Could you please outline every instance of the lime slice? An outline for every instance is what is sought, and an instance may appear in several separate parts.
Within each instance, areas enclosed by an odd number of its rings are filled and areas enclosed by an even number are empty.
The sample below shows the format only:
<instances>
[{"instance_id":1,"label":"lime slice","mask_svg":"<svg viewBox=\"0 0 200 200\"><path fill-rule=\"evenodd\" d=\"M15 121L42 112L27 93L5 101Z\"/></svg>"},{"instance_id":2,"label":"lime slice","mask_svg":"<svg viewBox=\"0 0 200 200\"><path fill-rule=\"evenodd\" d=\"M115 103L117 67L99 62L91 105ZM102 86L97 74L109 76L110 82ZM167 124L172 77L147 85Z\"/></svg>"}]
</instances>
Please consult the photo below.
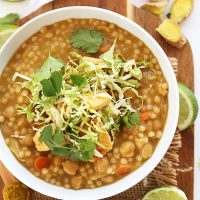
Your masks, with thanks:
<instances>
[{"instance_id":1,"label":"lime slice","mask_svg":"<svg viewBox=\"0 0 200 200\"><path fill-rule=\"evenodd\" d=\"M164 187L157 188L150 191L141 199L144 200L187 200L187 198L184 192L179 189L175 187L168 186L164 186Z\"/></svg>"},{"instance_id":2,"label":"lime slice","mask_svg":"<svg viewBox=\"0 0 200 200\"><path fill-rule=\"evenodd\" d=\"M198 112L198 103L196 97L195 97L193 92L186 86L184 84L178 83L179 91L180 107L179 114L178 127L180 131L184 130L193 124L197 116Z\"/></svg>"},{"instance_id":3,"label":"lime slice","mask_svg":"<svg viewBox=\"0 0 200 200\"><path fill-rule=\"evenodd\" d=\"M10 25L6 24L7 25L1 25L0 28L0 48L1 48L8 38L16 31L18 27L14 25Z\"/></svg>"}]
</instances>

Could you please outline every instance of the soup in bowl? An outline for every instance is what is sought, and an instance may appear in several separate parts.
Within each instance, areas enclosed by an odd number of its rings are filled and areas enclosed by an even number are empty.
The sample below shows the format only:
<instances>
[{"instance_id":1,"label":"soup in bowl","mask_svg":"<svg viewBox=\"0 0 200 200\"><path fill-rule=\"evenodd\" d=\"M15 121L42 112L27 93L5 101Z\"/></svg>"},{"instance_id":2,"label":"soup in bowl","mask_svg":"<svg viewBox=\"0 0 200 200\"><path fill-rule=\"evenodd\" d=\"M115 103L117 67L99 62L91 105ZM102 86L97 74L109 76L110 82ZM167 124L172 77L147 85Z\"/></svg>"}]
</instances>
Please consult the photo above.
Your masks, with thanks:
<instances>
[{"instance_id":1,"label":"soup in bowl","mask_svg":"<svg viewBox=\"0 0 200 200\"><path fill-rule=\"evenodd\" d=\"M175 77L167 57L159 46L144 30L128 19L112 12L97 8L83 7L70 7L52 11L35 18L20 28L4 46L0 55L2 70L0 81L0 93L2 97L0 107L1 130L3 135L0 140L0 144L5 153L0 157L8 168L18 179L39 192L58 198L70 197L87 199L102 198L116 194L134 185L148 174L158 163L166 151L173 137L178 117L178 93ZM11 166L16 166L15 171Z\"/></svg>"}]
</instances>

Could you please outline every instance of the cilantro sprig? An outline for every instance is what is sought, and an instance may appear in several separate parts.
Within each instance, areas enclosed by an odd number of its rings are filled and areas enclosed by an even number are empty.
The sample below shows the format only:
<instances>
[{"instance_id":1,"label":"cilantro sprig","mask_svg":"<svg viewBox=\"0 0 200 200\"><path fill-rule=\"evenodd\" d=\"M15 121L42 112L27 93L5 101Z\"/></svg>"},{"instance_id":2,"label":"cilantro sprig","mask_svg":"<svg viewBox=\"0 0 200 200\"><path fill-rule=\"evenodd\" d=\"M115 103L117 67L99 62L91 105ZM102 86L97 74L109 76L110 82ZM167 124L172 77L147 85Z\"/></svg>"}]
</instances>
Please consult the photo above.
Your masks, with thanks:
<instances>
[{"instance_id":1,"label":"cilantro sprig","mask_svg":"<svg viewBox=\"0 0 200 200\"><path fill-rule=\"evenodd\" d=\"M89 53L95 53L99 50L101 43L102 45L103 40L103 36L102 32L99 31L94 29L92 30L84 28L81 28L73 33L70 39L70 43L71 42L73 47L77 48L81 48L84 52Z\"/></svg>"},{"instance_id":2,"label":"cilantro sprig","mask_svg":"<svg viewBox=\"0 0 200 200\"><path fill-rule=\"evenodd\" d=\"M43 79L41 82L43 90L44 95L48 97L52 96L56 96L60 91L62 86L62 81L63 79L61 74L57 71L53 72L49 79Z\"/></svg>"},{"instance_id":3,"label":"cilantro sprig","mask_svg":"<svg viewBox=\"0 0 200 200\"><path fill-rule=\"evenodd\" d=\"M91 160L94 155L95 148L95 144L92 140L80 139L79 138L78 145L78 146L75 145L71 143L67 143L67 145L65 139L65 135L57 126L55 132L53 135L53 130L51 125L47 125L42 131L39 140L45 143L49 148L52 152L53 154L58 155L64 158L69 158L74 161L78 161L79 160L83 161L87 161Z\"/></svg>"},{"instance_id":4,"label":"cilantro sprig","mask_svg":"<svg viewBox=\"0 0 200 200\"><path fill-rule=\"evenodd\" d=\"M53 57L49 54L48 58L47 59L39 70L38 70L35 74L34 73L32 78L36 81L40 82L41 81L44 79L49 79L53 72L58 71L59 71L63 68L65 64L61 61L60 60Z\"/></svg>"},{"instance_id":5,"label":"cilantro sprig","mask_svg":"<svg viewBox=\"0 0 200 200\"><path fill-rule=\"evenodd\" d=\"M132 128L136 125L140 123L140 115L139 111L137 111L133 113L130 112L121 118L121 123L122 127Z\"/></svg>"}]
</instances>

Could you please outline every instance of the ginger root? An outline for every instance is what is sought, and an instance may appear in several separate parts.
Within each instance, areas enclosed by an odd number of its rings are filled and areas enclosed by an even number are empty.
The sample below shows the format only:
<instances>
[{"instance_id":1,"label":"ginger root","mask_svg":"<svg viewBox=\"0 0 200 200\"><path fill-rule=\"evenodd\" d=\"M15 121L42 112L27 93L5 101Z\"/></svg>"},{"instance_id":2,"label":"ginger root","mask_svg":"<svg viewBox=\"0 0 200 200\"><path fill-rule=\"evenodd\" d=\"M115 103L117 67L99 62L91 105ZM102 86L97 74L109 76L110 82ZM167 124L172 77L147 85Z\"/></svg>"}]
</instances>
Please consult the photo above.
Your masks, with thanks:
<instances>
[{"instance_id":1,"label":"ginger root","mask_svg":"<svg viewBox=\"0 0 200 200\"><path fill-rule=\"evenodd\" d=\"M175 0L172 5L170 11L170 19L178 23L180 22L187 17L188 17L192 10L193 4L193 0Z\"/></svg>"},{"instance_id":2,"label":"ginger root","mask_svg":"<svg viewBox=\"0 0 200 200\"><path fill-rule=\"evenodd\" d=\"M168 0L152 0L146 4L145 4L140 8L152 14L157 16L162 19L165 13L165 10L168 3Z\"/></svg>"},{"instance_id":3,"label":"ginger root","mask_svg":"<svg viewBox=\"0 0 200 200\"><path fill-rule=\"evenodd\" d=\"M153 6L146 4L141 7L141 8L146 11L150 13L159 17L160 18L162 18L164 14L165 10L164 8L160 7Z\"/></svg>"},{"instance_id":4,"label":"ginger root","mask_svg":"<svg viewBox=\"0 0 200 200\"><path fill-rule=\"evenodd\" d=\"M156 29L161 36L169 43L174 46L180 49L182 48L187 41L183 34L182 33L180 27L177 23L170 19L167 19L163 21L157 29Z\"/></svg>"}]
</instances>

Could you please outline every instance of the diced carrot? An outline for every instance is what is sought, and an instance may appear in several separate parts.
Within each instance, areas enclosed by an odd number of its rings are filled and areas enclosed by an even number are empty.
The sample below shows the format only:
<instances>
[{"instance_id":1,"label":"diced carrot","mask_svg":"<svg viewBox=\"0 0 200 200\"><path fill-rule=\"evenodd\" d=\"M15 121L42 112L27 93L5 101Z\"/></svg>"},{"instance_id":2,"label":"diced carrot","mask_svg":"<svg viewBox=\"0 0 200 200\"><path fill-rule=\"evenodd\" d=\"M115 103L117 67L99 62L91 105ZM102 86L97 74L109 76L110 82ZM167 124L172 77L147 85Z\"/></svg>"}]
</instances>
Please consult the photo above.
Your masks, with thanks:
<instances>
[{"instance_id":1,"label":"diced carrot","mask_svg":"<svg viewBox=\"0 0 200 200\"><path fill-rule=\"evenodd\" d=\"M148 111L145 111L141 112L141 121L145 121L149 119L150 117L149 112Z\"/></svg>"},{"instance_id":2,"label":"diced carrot","mask_svg":"<svg viewBox=\"0 0 200 200\"><path fill-rule=\"evenodd\" d=\"M116 176L119 176L117 177L126 175L131 172L131 166L129 165L119 165L116 170Z\"/></svg>"},{"instance_id":3,"label":"diced carrot","mask_svg":"<svg viewBox=\"0 0 200 200\"><path fill-rule=\"evenodd\" d=\"M40 156L36 158L35 163L35 169L39 171L43 169L44 168L48 168L50 166L51 162L49 158L45 156Z\"/></svg>"},{"instance_id":4,"label":"diced carrot","mask_svg":"<svg viewBox=\"0 0 200 200\"><path fill-rule=\"evenodd\" d=\"M99 146L96 147L97 151L98 151L103 155L104 155L108 152L106 150Z\"/></svg>"}]
</instances>

